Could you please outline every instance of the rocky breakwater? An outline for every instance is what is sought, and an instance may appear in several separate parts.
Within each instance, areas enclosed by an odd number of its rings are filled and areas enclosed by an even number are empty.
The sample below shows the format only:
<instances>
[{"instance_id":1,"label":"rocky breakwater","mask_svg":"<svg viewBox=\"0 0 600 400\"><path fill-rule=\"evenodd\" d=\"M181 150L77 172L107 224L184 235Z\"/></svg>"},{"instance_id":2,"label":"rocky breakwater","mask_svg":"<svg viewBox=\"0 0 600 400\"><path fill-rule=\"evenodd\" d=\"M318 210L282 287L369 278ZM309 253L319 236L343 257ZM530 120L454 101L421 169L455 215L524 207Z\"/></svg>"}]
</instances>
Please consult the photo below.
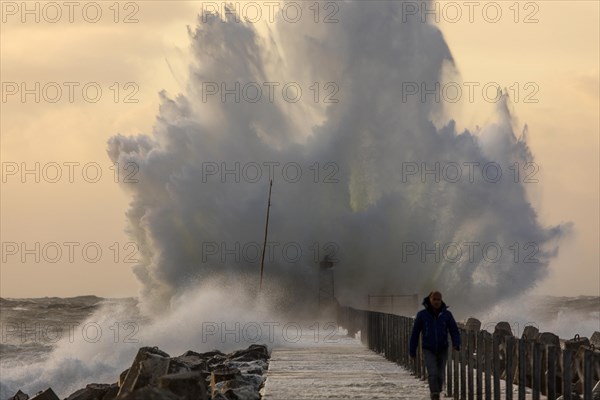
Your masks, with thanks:
<instances>
[{"instance_id":1,"label":"rocky breakwater","mask_svg":"<svg viewBox=\"0 0 600 400\"><path fill-rule=\"evenodd\" d=\"M269 353L266 345L252 345L245 349L226 354L217 350L201 353L190 351L174 358L156 347L144 347L140 348L130 368L121 373L117 382L110 384L102 384L92 383L68 396L64 400L257 400L261 398L260 390L264 383L266 371L268 367ZM52 389L48 388L32 397L20 391L8 400L61 400Z\"/></svg>"}]
</instances>

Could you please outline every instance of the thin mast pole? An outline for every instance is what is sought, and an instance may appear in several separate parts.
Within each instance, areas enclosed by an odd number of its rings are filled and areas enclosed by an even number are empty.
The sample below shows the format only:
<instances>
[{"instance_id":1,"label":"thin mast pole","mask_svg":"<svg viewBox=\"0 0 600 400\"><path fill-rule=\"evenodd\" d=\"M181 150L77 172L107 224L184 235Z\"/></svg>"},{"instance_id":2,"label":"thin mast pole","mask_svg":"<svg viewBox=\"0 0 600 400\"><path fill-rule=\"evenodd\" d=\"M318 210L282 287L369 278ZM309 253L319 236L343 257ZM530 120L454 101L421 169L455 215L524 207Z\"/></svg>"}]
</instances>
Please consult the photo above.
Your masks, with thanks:
<instances>
[{"instance_id":1,"label":"thin mast pole","mask_svg":"<svg viewBox=\"0 0 600 400\"><path fill-rule=\"evenodd\" d=\"M266 249L267 239L268 227L270 210L271 200L272 180L270 180L269 193L267 211L265 230L264 242L261 263L260 276L259 291L261 291L262 287L264 267L264 262Z\"/></svg>"}]
</instances>

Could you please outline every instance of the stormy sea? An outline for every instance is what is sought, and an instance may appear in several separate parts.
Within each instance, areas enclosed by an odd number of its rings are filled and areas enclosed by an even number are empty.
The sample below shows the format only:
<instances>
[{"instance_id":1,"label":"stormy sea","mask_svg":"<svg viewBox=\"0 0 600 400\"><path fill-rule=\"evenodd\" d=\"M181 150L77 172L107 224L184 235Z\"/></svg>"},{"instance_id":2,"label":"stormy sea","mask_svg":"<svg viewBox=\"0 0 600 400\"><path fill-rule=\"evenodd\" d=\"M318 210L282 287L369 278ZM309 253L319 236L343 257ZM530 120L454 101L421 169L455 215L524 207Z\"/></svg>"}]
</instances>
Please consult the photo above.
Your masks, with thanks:
<instances>
[{"instance_id":1,"label":"stormy sea","mask_svg":"<svg viewBox=\"0 0 600 400\"><path fill-rule=\"evenodd\" d=\"M562 241L574 228L569 221L558 223L540 218L530 195L538 189L501 174L499 168L526 165L536 160L528 141L529 126L520 123L508 94L499 87L493 115L470 129L462 128L454 114L432 96L406 96L406 87L438 88L440 81L463 81L455 57L438 26L416 20L403 21L402 2L341 1L338 5L344 23L316 24L311 17L291 24L282 16L264 28L229 13L201 13L194 26L188 26L189 45L179 61L184 72L180 93L159 92L159 106L151 132L110 132L106 152L112 163L140 166L137 184L119 182L130 198L126 232L139 247L139 263L132 269L140 284L139 298L113 299L93 297L26 299L3 298L0 302L1 327L0 400L4 400L20 389L30 394L50 386L64 397L91 382L112 383L127 366L141 346L156 346L170 354L217 349L226 352L260 342L275 347L289 340L285 326L331 327L330 321L310 320L321 289L320 263L335 258L335 289L331 272L329 290L339 305L363 308L372 294L424 295L437 287L459 322L475 316L488 331L499 321L508 321L517 337L528 324L567 340L577 334L588 337L600 328L600 297L532 297L529 292L548 277ZM463 165L478 166L475 182L466 170L440 182L439 173ZM457 252L430 260L431 250L449 246ZM535 247L535 260L508 250ZM239 102L246 89L261 90L256 97ZM292 2L309 16L313 2ZM491 181L483 172L491 164L500 172ZM497 248L495 259L479 249ZM268 203L270 215L267 242L265 220ZM289 98L288 88L297 88L298 97ZM268 253L263 281L261 247L263 260ZM438 172L429 180L432 166Z\"/></svg>"}]
</instances>

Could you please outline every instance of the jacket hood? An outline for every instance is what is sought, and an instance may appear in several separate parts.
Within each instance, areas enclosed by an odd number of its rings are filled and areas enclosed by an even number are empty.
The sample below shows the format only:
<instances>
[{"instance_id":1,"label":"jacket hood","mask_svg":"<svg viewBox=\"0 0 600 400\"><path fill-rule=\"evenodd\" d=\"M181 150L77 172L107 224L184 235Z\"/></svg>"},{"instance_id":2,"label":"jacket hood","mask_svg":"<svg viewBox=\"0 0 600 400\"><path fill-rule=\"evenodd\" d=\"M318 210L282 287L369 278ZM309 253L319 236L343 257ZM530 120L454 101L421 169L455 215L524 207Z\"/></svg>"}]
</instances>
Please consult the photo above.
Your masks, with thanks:
<instances>
[{"instance_id":1,"label":"jacket hood","mask_svg":"<svg viewBox=\"0 0 600 400\"><path fill-rule=\"evenodd\" d=\"M430 296L426 296L423 300L422 305L429 311L433 312L433 308L430 302L429 297ZM442 300L440 311L443 311L447 309L448 307L444 301Z\"/></svg>"}]
</instances>

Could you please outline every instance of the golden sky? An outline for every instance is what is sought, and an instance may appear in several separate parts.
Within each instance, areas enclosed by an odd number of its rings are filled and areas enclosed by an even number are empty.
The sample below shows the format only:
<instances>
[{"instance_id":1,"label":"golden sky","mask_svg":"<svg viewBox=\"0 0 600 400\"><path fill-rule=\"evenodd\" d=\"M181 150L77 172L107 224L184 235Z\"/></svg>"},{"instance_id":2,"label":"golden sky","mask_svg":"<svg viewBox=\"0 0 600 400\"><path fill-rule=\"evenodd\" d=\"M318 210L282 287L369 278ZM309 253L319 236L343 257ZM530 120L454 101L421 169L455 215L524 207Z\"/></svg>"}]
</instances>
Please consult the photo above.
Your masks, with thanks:
<instances>
[{"instance_id":1,"label":"golden sky","mask_svg":"<svg viewBox=\"0 0 600 400\"><path fill-rule=\"evenodd\" d=\"M201 2L136 1L132 2L80 2L92 20L97 6L103 11L97 23L86 21L80 8L75 9L70 23L67 8L58 23L47 22L55 17L55 10L40 2L40 23L31 15L22 23L21 2L3 1L0 37L2 95L1 110L1 153L3 172L0 231L3 248L0 287L1 297L67 296L89 294L118 297L136 295L138 286L127 257L136 251L125 233L128 194L115 181L115 172L106 154L106 140L117 133L128 134L151 133L159 105L158 91L165 90L172 95L184 90L189 57L187 25L194 26ZM442 17L438 24L448 42L463 82L495 82L518 91L521 99L513 99L512 108L518 120L519 132L527 123L529 143L539 169L539 183L526 186L543 225L574 222L573 233L561 243L559 255L551 265L551 276L537 287L537 292L563 295L600 294L599 225L599 98L600 3L596 1L523 1L518 3L518 18L510 7L515 2L498 2L504 15L498 23L487 22L476 9L472 23L465 16L456 23ZM449 105L448 112L456 120L459 130L482 126L494 119L493 106L476 91L475 102ZM63 91L56 104L28 94L23 103L19 94L9 96L13 82L46 85L46 98L56 98L56 85ZM36 161L47 175L36 182L32 173L23 184L20 175L7 174L13 166L34 168ZM22 262L23 245L34 250L37 241L47 256L37 264L31 254ZM55 263L45 261L56 256L54 243L58 243L63 253ZM60 166L62 178L52 184L56 164ZM73 263L64 242L74 242ZM534 87L536 103L524 101ZM20 252L13 256L10 242L18 244ZM449 2L439 2L440 12L452 12L444 8ZM74 82L72 103L67 82ZM96 249L103 253L94 263ZM73 182L69 182L69 171L73 171ZM87 101L81 89L86 85ZM94 178L98 169L103 176Z\"/></svg>"}]
</instances>

